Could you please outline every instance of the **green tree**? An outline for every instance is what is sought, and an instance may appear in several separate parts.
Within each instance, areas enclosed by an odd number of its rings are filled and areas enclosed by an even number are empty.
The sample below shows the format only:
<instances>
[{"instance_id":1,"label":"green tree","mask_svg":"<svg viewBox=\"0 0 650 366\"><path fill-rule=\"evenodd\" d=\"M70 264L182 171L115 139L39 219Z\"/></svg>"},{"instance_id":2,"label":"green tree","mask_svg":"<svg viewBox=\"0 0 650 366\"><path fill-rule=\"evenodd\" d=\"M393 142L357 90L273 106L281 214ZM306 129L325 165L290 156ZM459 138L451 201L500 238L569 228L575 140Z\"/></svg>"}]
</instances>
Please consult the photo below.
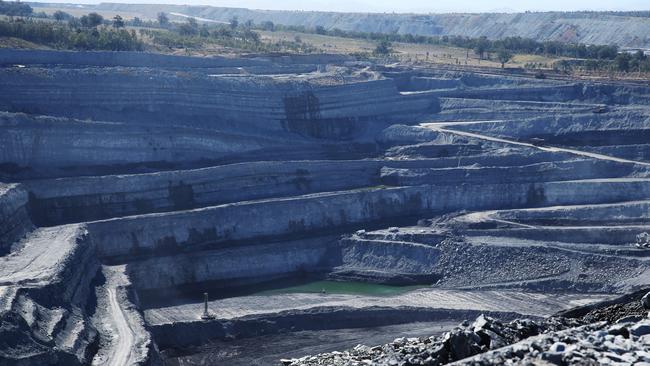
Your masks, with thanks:
<instances>
[{"instance_id":1,"label":"green tree","mask_svg":"<svg viewBox=\"0 0 650 366\"><path fill-rule=\"evenodd\" d=\"M188 18L186 22L179 26L179 34L183 35L184 36L190 36L197 35L199 32L199 28L196 19L192 18Z\"/></svg>"},{"instance_id":2,"label":"green tree","mask_svg":"<svg viewBox=\"0 0 650 366\"><path fill-rule=\"evenodd\" d=\"M210 33L210 31L207 25L203 23L199 30L199 35L202 37L209 37Z\"/></svg>"},{"instance_id":3,"label":"green tree","mask_svg":"<svg viewBox=\"0 0 650 366\"><path fill-rule=\"evenodd\" d=\"M510 61L513 57L513 54L509 51L505 49L500 49L497 54L497 57L500 63L501 63L501 67L504 68L506 63Z\"/></svg>"},{"instance_id":4,"label":"green tree","mask_svg":"<svg viewBox=\"0 0 650 366\"><path fill-rule=\"evenodd\" d=\"M386 40L382 40L376 47L374 51L374 54L379 55L388 55L392 53L393 53L392 44L392 43Z\"/></svg>"},{"instance_id":5,"label":"green tree","mask_svg":"<svg viewBox=\"0 0 650 366\"><path fill-rule=\"evenodd\" d=\"M119 29L119 28L123 28L125 27L125 23L123 19L120 15L115 15L115 16L112 23L113 27Z\"/></svg>"},{"instance_id":6,"label":"green tree","mask_svg":"<svg viewBox=\"0 0 650 366\"><path fill-rule=\"evenodd\" d=\"M259 33L253 31L249 29L246 29L242 34L242 36L243 40L249 42L254 43L258 43L260 42L260 38Z\"/></svg>"},{"instance_id":7,"label":"green tree","mask_svg":"<svg viewBox=\"0 0 650 366\"><path fill-rule=\"evenodd\" d=\"M27 4L23 3L19 1L4 1L0 0L0 14L11 16L28 16L33 13L33 9Z\"/></svg>"},{"instance_id":8,"label":"green tree","mask_svg":"<svg viewBox=\"0 0 650 366\"><path fill-rule=\"evenodd\" d=\"M630 70L630 63L632 59L632 58L629 53L625 52L618 54L614 61L618 70L620 71L627 72Z\"/></svg>"},{"instance_id":9,"label":"green tree","mask_svg":"<svg viewBox=\"0 0 650 366\"><path fill-rule=\"evenodd\" d=\"M81 18L81 25L86 28L93 28L98 26L103 23L103 17L97 13L93 12L83 16Z\"/></svg>"},{"instance_id":10,"label":"green tree","mask_svg":"<svg viewBox=\"0 0 650 366\"><path fill-rule=\"evenodd\" d=\"M645 54L642 50L636 50L638 51L634 54L634 58L640 61L642 61L646 60L647 56Z\"/></svg>"},{"instance_id":11,"label":"green tree","mask_svg":"<svg viewBox=\"0 0 650 366\"><path fill-rule=\"evenodd\" d=\"M70 17L72 18L68 19L68 27L72 29L77 29L82 27L80 19L75 17Z\"/></svg>"},{"instance_id":12,"label":"green tree","mask_svg":"<svg viewBox=\"0 0 650 366\"><path fill-rule=\"evenodd\" d=\"M481 60L484 58L485 53L488 49L489 45L489 42L485 36L483 36L478 39L474 48L474 52L478 55Z\"/></svg>"},{"instance_id":13,"label":"green tree","mask_svg":"<svg viewBox=\"0 0 650 366\"><path fill-rule=\"evenodd\" d=\"M69 14L60 10L57 10L57 11L53 13L53 18L57 21L62 21L69 20L72 16Z\"/></svg>"},{"instance_id":14,"label":"green tree","mask_svg":"<svg viewBox=\"0 0 650 366\"><path fill-rule=\"evenodd\" d=\"M239 22L237 17L235 16L236 17L232 17L229 22L230 26L230 28L234 30L235 29L239 26Z\"/></svg>"},{"instance_id":15,"label":"green tree","mask_svg":"<svg viewBox=\"0 0 650 366\"><path fill-rule=\"evenodd\" d=\"M262 29L268 31L274 31L275 29L275 24L271 21L263 21L261 25Z\"/></svg>"},{"instance_id":16,"label":"green tree","mask_svg":"<svg viewBox=\"0 0 650 366\"><path fill-rule=\"evenodd\" d=\"M160 26L164 28L168 26L169 24L169 19L165 12L159 12L157 15L157 20Z\"/></svg>"}]
</instances>

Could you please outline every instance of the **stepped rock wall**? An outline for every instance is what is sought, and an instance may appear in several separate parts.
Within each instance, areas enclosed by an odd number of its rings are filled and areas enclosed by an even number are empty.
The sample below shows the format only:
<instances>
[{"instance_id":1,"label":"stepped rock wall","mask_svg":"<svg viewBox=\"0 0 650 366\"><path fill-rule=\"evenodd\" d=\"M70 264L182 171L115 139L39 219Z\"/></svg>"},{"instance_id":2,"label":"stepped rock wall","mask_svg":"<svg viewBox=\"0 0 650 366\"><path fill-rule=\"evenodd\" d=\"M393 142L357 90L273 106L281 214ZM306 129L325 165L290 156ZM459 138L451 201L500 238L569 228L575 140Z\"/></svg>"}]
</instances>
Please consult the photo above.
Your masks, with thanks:
<instances>
[{"instance_id":1,"label":"stepped rock wall","mask_svg":"<svg viewBox=\"0 0 650 366\"><path fill-rule=\"evenodd\" d=\"M191 170L160 172L147 174L86 177L33 181L28 183L34 209L35 221L49 225L70 222L88 221L153 212L173 211L233 202L280 196L299 195L314 192L331 191L377 185L380 161L306 161L302 162L256 162L236 164Z\"/></svg>"},{"instance_id":2,"label":"stepped rock wall","mask_svg":"<svg viewBox=\"0 0 650 366\"><path fill-rule=\"evenodd\" d=\"M374 241L341 239L336 236L323 236L307 239L275 242L267 244L247 245L169 256L156 257L130 262L127 267L134 286L139 291L147 291L174 287L185 292L193 288L201 289L199 284L209 282L211 287L221 286L225 287L269 281L270 279L295 275L303 276L309 273L330 273L328 277L374 282L403 284L408 283L433 283L439 274L435 265L439 253L437 249L426 245L388 242L379 240Z\"/></svg>"},{"instance_id":3,"label":"stepped rock wall","mask_svg":"<svg viewBox=\"0 0 650 366\"><path fill-rule=\"evenodd\" d=\"M17 241L24 235L33 229L33 225L28 212L28 193L21 185L15 184L4 184L0 183L0 254L8 252L11 244Z\"/></svg>"},{"instance_id":4,"label":"stepped rock wall","mask_svg":"<svg viewBox=\"0 0 650 366\"><path fill-rule=\"evenodd\" d=\"M427 201L423 199L425 188L413 187L414 188L376 189L317 194L287 198L236 203L162 215L156 214L109 220L91 223L94 239L99 245L101 255L110 257L141 253L172 251L205 245L216 246L224 243L261 238L298 236L311 232L325 231L356 224L406 216L415 214L427 208Z\"/></svg>"},{"instance_id":5,"label":"stepped rock wall","mask_svg":"<svg viewBox=\"0 0 650 366\"><path fill-rule=\"evenodd\" d=\"M319 85L320 81L310 82L310 77L277 78L258 76L208 75L190 71L175 72L158 69L112 68L46 69L32 68L0 68L0 109L9 111L126 123L130 125L184 126L244 134L276 133L290 131L316 137L351 137L366 125L358 123L370 121L390 121L398 118L413 117L434 111L431 97L424 95L400 95L393 81L388 79L356 81L335 85Z\"/></svg>"},{"instance_id":6,"label":"stepped rock wall","mask_svg":"<svg viewBox=\"0 0 650 366\"><path fill-rule=\"evenodd\" d=\"M1 283L0 288L0 317L4 325L0 330L0 338L13 341L4 348L0 360L12 363L17 362L26 365L53 364L59 362L71 365L87 364L90 360L96 340L96 332L84 312L91 296L90 285L99 267L99 263L95 254L95 248L83 225L72 225L63 227L40 229L32 233L24 239L20 249L10 257L6 257L0 272Z\"/></svg>"},{"instance_id":7,"label":"stepped rock wall","mask_svg":"<svg viewBox=\"0 0 650 366\"><path fill-rule=\"evenodd\" d=\"M584 102L627 105L628 104L647 104L649 100L649 88L642 86L617 86L608 84L582 83L565 83L544 85L549 83L534 83L515 88L505 86L500 83L493 86L470 89L435 89L427 91L406 92L412 94L429 95L433 97L460 98L490 100L553 102L563 102L580 101Z\"/></svg>"},{"instance_id":8,"label":"stepped rock wall","mask_svg":"<svg viewBox=\"0 0 650 366\"><path fill-rule=\"evenodd\" d=\"M559 181L626 176L645 168L631 164L604 161L582 160L561 162L549 162L513 167L490 167L434 169L414 169L382 168L381 177L383 183L389 185L417 185L434 183L440 185L454 185L461 180L465 184L484 184L489 181L494 184L505 183L531 183L549 181Z\"/></svg>"},{"instance_id":9,"label":"stepped rock wall","mask_svg":"<svg viewBox=\"0 0 650 366\"><path fill-rule=\"evenodd\" d=\"M123 123L113 123L91 122L61 118L9 113L0 113L0 143L4 148L0 150L0 173L9 176L20 173L24 170L28 172L48 171L57 168L65 168L118 165L123 164L144 165L154 163L173 163L215 159L237 153L245 153L280 144L278 140L260 137L248 137L244 135L230 135L178 127L148 127Z\"/></svg>"},{"instance_id":10,"label":"stepped rock wall","mask_svg":"<svg viewBox=\"0 0 650 366\"><path fill-rule=\"evenodd\" d=\"M339 242L340 262L333 268L333 272L330 277L374 282L402 284L410 283L433 284L442 273L436 265L440 252L437 248L427 245L412 243L377 240L364 240L356 238L344 238Z\"/></svg>"},{"instance_id":11,"label":"stepped rock wall","mask_svg":"<svg viewBox=\"0 0 650 366\"><path fill-rule=\"evenodd\" d=\"M332 230L338 227L359 227L373 222L406 217L426 213L430 214L455 211L461 209L473 210L592 203L597 199L599 203L650 198L650 181L646 179L606 180L554 182L532 184L496 184L449 186L420 186L318 194L281 199L255 201L217 206L194 210L167 214L154 214L101 221L88 224L100 255L106 257L119 257L157 252L185 250L192 247L217 246L223 243L275 237L282 238Z\"/></svg>"},{"instance_id":12,"label":"stepped rock wall","mask_svg":"<svg viewBox=\"0 0 650 366\"><path fill-rule=\"evenodd\" d=\"M212 282L211 286L233 287L239 284L248 284L261 281L265 282L277 277L324 271L332 267L331 254L336 253L337 243L336 237L327 236L300 240L253 245L249 245L170 256L155 257L129 263L127 268L135 288L140 291L181 286L184 291L203 282Z\"/></svg>"}]
</instances>

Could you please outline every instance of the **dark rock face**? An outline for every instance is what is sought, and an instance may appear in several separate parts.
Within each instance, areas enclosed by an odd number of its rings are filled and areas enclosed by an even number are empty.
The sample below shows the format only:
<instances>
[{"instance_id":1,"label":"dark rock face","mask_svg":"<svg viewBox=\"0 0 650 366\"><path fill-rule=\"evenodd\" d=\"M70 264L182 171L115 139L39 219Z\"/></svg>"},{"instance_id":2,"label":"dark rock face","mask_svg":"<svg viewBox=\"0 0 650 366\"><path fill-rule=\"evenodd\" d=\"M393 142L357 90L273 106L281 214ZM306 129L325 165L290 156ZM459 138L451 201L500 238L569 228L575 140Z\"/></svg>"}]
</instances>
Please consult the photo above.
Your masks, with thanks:
<instances>
[{"instance_id":1,"label":"dark rock face","mask_svg":"<svg viewBox=\"0 0 650 366\"><path fill-rule=\"evenodd\" d=\"M0 255L9 251L11 244L20 239L25 234L33 229L33 225L29 217L28 193L21 187L17 185L5 185L0 183Z\"/></svg>"}]
</instances>

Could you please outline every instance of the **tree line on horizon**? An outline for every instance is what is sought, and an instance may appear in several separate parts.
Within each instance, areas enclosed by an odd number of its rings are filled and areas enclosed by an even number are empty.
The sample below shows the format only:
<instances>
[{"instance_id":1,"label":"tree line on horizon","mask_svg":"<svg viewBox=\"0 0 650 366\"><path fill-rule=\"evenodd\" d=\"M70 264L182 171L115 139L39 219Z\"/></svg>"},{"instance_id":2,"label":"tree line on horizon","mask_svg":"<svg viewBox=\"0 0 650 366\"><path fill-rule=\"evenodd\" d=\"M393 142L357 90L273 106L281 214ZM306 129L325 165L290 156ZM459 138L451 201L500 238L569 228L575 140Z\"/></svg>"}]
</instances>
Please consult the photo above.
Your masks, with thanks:
<instances>
[{"instance_id":1,"label":"tree line on horizon","mask_svg":"<svg viewBox=\"0 0 650 366\"><path fill-rule=\"evenodd\" d=\"M0 0L0 14L11 15L10 20L0 21L0 36L14 37L59 48L89 50L141 51L145 49L144 36L155 44L165 47L199 48L209 42L228 47L256 52L287 52L311 53L319 51L296 36L294 40L271 43L261 41L260 34L255 30L274 31L283 31L368 40L378 44L373 53L376 57L390 55L394 52L392 43L408 43L452 46L472 50L481 60L492 52L503 66L518 53L572 58L558 62L559 68L566 71L576 66L589 70L650 71L650 60L641 52L630 54L620 51L616 45L588 45L580 43L567 43L556 41L541 41L520 37L508 37L492 41L484 36L475 38L460 36L429 36L408 34L347 31L335 28L295 26L280 25L267 20L257 25L251 19L241 23L235 16L226 24L200 24L192 17L183 22L171 22L167 13L159 12L155 20L144 21L136 17L127 20L118 15L111 19L104 19L100 14L93 12L78 18L59 10L49 16L54 22L40 21L29 16L34 13L28 4ZM126 26L139 28L139 37L134 29L126 30Z\"/></svg>"}]
</instances>

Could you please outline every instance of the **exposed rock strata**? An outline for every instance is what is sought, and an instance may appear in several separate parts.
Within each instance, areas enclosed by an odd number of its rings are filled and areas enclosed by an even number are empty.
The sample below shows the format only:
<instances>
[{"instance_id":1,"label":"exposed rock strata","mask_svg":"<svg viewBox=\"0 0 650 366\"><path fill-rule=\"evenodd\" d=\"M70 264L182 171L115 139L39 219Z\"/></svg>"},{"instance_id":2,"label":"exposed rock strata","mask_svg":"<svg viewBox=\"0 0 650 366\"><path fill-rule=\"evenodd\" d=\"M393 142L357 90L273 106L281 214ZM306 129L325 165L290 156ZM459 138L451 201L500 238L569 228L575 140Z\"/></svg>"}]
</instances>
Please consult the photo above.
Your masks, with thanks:
<instances>
[{"instance_id":1,"label":"exposed rock strata","mask_svg":"<svg viewBox=\"0 0 650 366\"><path fill-rule=\"evenodd\" d=\"M0 184L0 255L9 251L11 244L20 239L23 235L32 230L33 226L28 214L28 194L19 184Z\"/></svg>"},{"instance_id":2,"label":"exposed rock strata","mask_svg":"<svg viewBox=\"0 0 650 366\"><path fill-rule=\"evenodd\" d=\"M73 365L87 363L91 359L97 335L85 312L90 293L90 283L99 264L94 253L94 247L83 226L73 225L65 227L52 229L40 229L27 236L18 246L19 248L1 259L0 274L0 302L2 306L2 327L0 331L0 338L11 342L1 349L1 358L11 363L34 364L47 364L64 363Z\"/></svg>"}]
</instances>

